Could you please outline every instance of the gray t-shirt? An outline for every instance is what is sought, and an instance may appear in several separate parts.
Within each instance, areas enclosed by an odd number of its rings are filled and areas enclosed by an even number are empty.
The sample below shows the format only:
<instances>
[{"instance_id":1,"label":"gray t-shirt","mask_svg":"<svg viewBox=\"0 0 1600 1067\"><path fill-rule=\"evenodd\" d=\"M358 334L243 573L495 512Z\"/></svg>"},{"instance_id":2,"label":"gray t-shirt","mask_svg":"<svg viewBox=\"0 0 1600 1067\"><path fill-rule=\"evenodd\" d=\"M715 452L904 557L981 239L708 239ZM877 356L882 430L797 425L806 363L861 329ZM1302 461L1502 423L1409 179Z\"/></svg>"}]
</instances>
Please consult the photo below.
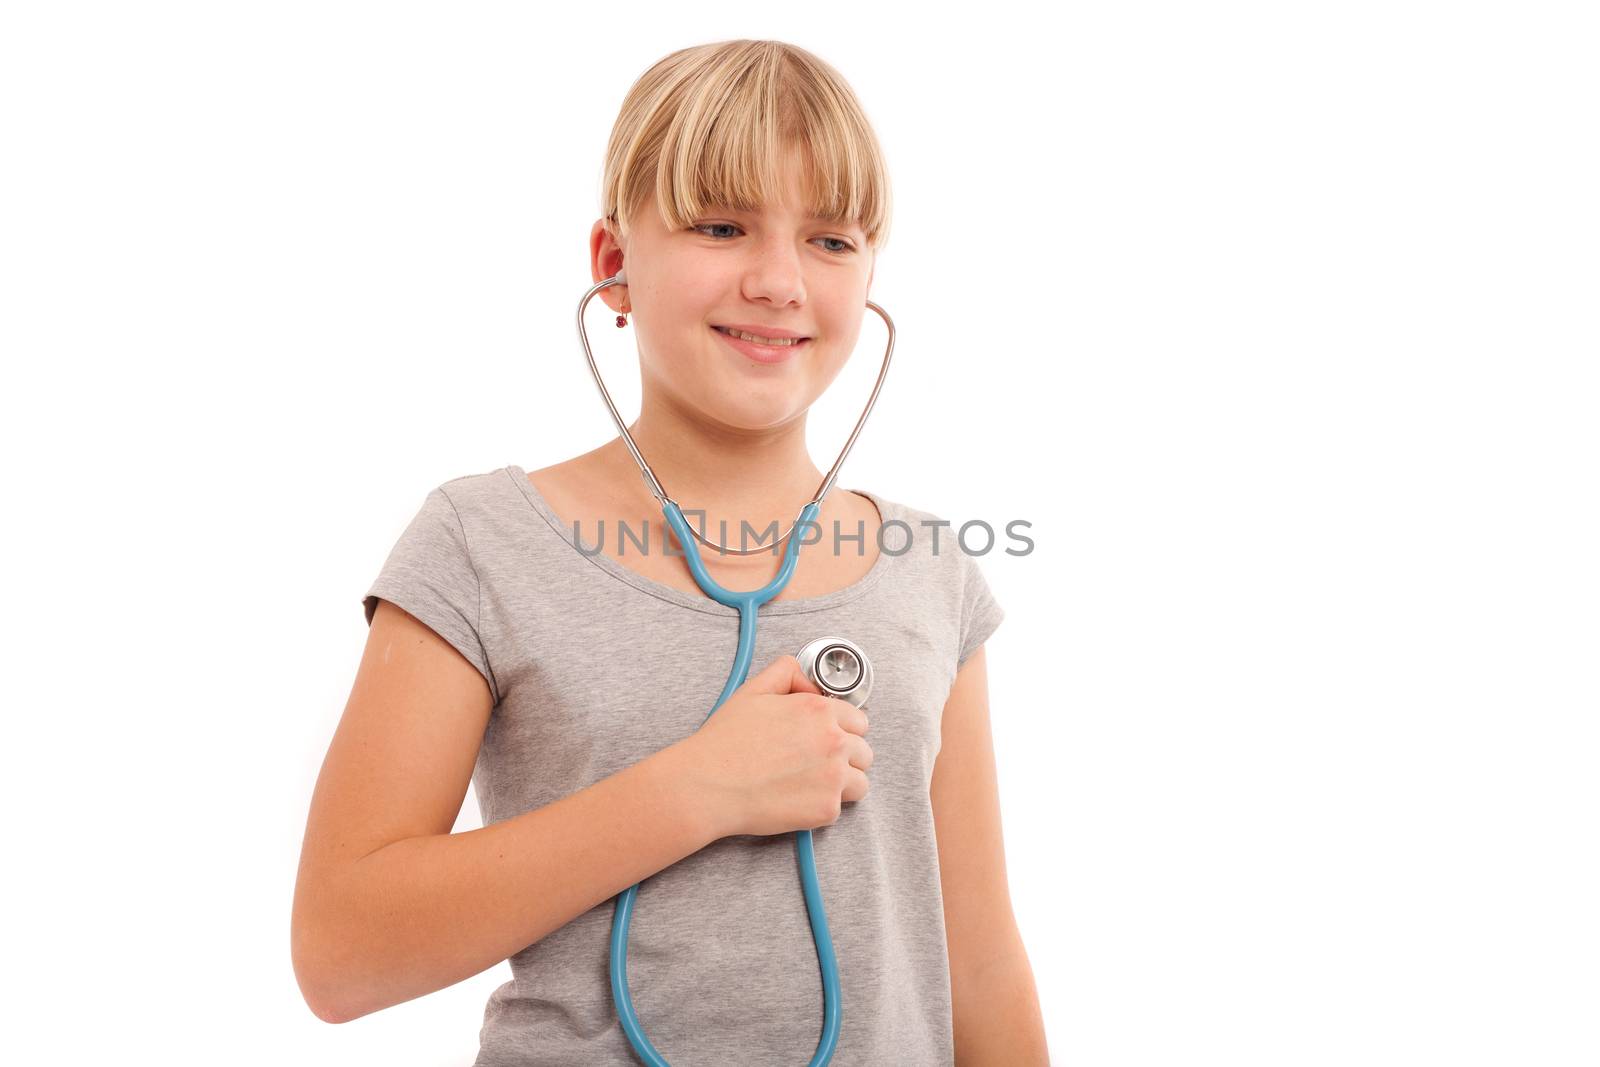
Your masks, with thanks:
<instances>
[{"instance_id":1,"label":"gray t-shirt","mask_svg":"<svg viewBox=\"0 0 1600 1067\"><path fill-rule=\"evenodd\" d=\"M474 789L486 825L540 808L616 773L689 735L701 725L727 679L737 644L738 610L646 578L603 553L588 554L518 466L448 480L428 493L363 600L368 623L381 596L428 624L484 674L496 703L473 770ZM750 675L819 636L843 636L862 646L873 666L870 793L812 834L820 887L839 969L842 1029L832 1063L844 1067L953 1064L950 986L930 780L939 747L942 709L958 668L1004 618L974 558L959 548L954 525L859 488L885 522L877 564L853 585L821 596L761 606ZM792 833L724 837L640 884L628 944L628 978L636 1011L647 1036L669 1062L687 1067L808 1063L823 1031L823 990ZM507 1065L625 1065L639 1062L620 1027L607 976L614 897L511 956L512 977L487 1002L475 1067ZM801 551L832 550L832 530ZM598 530L585 523L577 533L592 550ZM644 529L642 515L626 517L636 535ZM606 522L608 544L616 545L615 522Z\"/></svg>"}]
</instances>

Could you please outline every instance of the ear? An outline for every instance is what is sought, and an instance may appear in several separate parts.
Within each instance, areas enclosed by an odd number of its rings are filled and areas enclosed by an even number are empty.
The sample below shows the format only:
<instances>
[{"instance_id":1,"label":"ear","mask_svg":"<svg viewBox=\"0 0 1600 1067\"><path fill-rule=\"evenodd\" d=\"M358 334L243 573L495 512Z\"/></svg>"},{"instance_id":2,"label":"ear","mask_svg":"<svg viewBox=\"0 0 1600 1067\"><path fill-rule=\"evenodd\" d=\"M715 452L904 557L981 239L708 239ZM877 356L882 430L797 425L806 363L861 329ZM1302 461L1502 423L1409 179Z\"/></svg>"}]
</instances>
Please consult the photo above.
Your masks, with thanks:
<instances>
[{"instance_id":1,"label":"ear","mask_svg":"<svg viewBox=\"0 0 1600 1067\"><path fill-rule=\"evenodd\" d=\"M614 275L623 268L626 252L617 239L614 222L603 218L596 221L591 229L590 242L592 280L597 283ZM631 306L628 300L628 289L625 283L604 288L598 295L613 311L620 312Z\"/></svg>"}]
</instances>

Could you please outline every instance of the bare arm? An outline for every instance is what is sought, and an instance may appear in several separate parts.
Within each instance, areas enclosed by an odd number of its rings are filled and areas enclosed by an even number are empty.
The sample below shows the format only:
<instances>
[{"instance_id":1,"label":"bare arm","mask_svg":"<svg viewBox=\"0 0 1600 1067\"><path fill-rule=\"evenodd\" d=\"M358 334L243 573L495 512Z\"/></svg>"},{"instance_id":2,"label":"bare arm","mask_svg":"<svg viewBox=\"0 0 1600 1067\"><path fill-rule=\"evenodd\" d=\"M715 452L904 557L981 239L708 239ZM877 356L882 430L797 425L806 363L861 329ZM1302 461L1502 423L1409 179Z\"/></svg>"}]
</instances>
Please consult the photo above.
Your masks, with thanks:
<instances>
[{"instance_id":1,"label":"bare arm","mask_svg":"<svg viewBox=\"0 0 1600 1067\"><path fill-rule=\"evenodd\" d=\"M988 700L985 650L981 645L962 667L952 687L942 715L942 743L930 786L940 867L951 983L955 1057L958 1067L1044 1067L1049 1061L1044 1027L1032 970L1014 917L1007 878Z\"/></svg>"},{"instance_id":2,"label":"bare arm","mask_svg":"<svg viewBox=\"0 0 1600 1067\"><path fill-rule=\"evenodd\" d=\"M577 916L723 836L715 813L694 788L677 744L557 802L481 829L451 834L492 707L487 685L470 663L423 624L384 600L378 607L349 704L329 750L313 798L295 893L291 938L294 966L304 997L320 1019L341 1023L457 983L505 960Z\"/></svg>"}]
</instances>

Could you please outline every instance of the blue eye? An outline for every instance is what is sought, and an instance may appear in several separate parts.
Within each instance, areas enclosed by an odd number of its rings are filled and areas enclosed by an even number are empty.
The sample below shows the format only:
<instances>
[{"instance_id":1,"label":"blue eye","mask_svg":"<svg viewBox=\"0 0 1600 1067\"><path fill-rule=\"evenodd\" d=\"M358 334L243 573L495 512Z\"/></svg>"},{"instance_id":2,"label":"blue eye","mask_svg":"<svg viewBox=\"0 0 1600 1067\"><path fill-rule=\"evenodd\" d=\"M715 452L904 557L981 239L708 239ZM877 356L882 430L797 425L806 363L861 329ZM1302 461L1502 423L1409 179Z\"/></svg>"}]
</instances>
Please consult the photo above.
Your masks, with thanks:
<instances>
[{"instance_id":1,"label":"blue eye","mask_svg":"<svg viewBox=\"0 0 1600 1067\"><path fill-rule=\"evenodd\" d=\"M708 236L718 239L725 239L716 234L706 233L710 229L724 227L738 231L740 227L735 224L724 222L714 222L708 223L696 224L690 227L691 231L704 233ZM825 250L835 255L844 255L855 251L854 246L844 239L828 236L815 239L830 242L843 246L839 248L826 248Z\"/></svg>"}]
</instances>

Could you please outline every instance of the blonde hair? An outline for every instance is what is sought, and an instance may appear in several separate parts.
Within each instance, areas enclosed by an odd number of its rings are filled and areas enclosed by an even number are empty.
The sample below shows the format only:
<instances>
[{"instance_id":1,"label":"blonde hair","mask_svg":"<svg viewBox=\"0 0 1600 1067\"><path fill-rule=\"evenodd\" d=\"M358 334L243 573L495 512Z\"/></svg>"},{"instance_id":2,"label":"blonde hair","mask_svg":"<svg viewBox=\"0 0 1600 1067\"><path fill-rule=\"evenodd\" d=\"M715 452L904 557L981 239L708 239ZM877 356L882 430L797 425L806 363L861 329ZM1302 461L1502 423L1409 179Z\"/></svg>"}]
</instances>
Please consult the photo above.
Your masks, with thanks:
<instances>
[{"instance_id":1,"label":"blonde hair","mask_svg":"<svg viewBox=\"0 0 1600 1067\"><path fill-rule=\"evenodd\" d=\"M673 229L687 228L707 208L724 205L740 211L756 211L780 198L782 152L798 144L807 167L802 177L810 212L822 218L860 224L868 245L878 250L886 242L892 200L887 172L877 139L856 96L835 69L804 49L778 41L740 39L694 46L671 53L650 67L631 87L621 107L607 147L601 195L602 213L626 237L632 213L643 208L651 192L662 219Z\"/></svg>"}]
</instances>

